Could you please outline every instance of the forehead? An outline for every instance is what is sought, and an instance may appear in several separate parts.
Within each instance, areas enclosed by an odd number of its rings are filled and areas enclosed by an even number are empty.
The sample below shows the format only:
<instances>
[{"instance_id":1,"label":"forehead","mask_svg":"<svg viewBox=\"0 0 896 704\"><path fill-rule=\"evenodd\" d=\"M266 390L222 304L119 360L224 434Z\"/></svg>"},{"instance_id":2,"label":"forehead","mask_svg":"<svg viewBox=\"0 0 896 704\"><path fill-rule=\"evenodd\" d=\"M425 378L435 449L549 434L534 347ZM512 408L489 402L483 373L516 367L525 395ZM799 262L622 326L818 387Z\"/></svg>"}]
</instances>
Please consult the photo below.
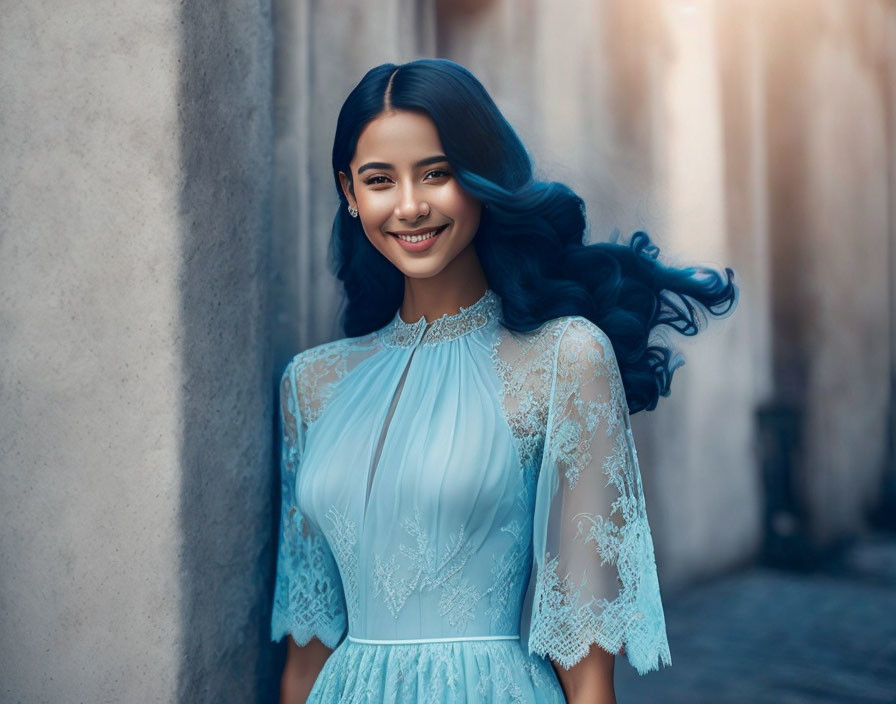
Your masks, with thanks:
<instances>
[{"instance_id":1,"label":"forehead","mask_svg":"<svg viewBox=\"0 0 896 704\"><path fill-rule=\"evenodd\" d=\"M442 145L434 122L427 115L409 111L395 111L377 116L366 125L359 136L354 156L351 163L355 165L368 161L386 161L399 166L404 162L414 162L423 157L443 153Z\"/></svg>"}]
</instances>

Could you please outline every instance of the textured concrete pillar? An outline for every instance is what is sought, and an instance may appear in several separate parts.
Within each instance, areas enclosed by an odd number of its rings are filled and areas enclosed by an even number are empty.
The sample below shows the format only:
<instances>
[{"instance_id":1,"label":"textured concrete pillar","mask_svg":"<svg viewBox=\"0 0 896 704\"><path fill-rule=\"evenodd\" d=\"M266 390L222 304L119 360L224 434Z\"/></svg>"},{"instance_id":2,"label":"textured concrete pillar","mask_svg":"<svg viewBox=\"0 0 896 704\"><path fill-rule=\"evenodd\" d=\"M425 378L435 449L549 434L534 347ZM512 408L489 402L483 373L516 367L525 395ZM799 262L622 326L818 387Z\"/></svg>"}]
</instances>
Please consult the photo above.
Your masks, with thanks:
<instances>
[{"instance_id":1,"label":"textured concrete pillar","mask_svg":"<svg viewBox=\"0 0 896 704\"><path fill-rule=\"evenodd\" d=\"M267 5L230 2L36 2L6 4L0 30L0 479L2 490L0 526L0 699L6 702L265 702L270 692L272 650L265 643L271 578L273 385L267 305L271 176L271 27Z\"/></svg>"},{"instance_id":2,"label":"textured concrete pillar","mask_svg":"<svg viewBox=\"0 0 896 704\"><path fill-rule=\"evenodd\" d=\"M181 355L180 401L181 407L179 529L183 546L180 557L182 635L178 698L185 702L271 702L279 676L268 637L272 587L278 470L272 449L279 370L274 367L269 304L273 166L273 29L270 2L209 1L180 4L180 58L177 96L179 108L179 276Z\"/></svg>"}]
</instances>

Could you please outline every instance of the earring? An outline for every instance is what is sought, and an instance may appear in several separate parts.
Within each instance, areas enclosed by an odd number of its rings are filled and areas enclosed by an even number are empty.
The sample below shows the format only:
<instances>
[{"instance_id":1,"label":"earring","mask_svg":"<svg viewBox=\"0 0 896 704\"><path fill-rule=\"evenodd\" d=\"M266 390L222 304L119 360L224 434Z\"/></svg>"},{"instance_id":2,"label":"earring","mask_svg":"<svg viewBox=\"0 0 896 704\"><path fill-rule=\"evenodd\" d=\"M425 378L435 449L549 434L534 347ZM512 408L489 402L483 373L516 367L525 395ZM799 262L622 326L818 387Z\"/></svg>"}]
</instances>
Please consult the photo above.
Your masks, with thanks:
<instances>
[{"instance_id":1,"label":"earring","mask_svg":"<svg viewBox=\"0 0 896 704\"><path fill-rule=\"evenodd\" d=\"M352 206L350 204L347 209L352 217L357 217L358 215L358 210Z\"/></svg>"}]
</instances>

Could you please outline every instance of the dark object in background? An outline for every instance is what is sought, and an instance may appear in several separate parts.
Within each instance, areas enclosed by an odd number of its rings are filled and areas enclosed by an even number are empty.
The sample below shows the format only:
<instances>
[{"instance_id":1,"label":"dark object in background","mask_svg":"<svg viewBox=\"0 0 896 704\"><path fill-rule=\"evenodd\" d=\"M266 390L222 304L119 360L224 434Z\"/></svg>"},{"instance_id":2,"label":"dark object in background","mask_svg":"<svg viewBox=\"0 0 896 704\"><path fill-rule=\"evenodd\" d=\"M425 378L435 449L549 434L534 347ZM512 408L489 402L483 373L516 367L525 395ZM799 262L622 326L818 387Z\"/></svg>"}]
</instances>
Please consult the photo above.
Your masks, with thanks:
<instances>
[{"instance_id":1,"label":"dark object in background","mask_svg":"<svg viewBox=\"0 0 896 704\"><path fill-rule=\"evenodd\" d=\"M884 470L881 477L880 496L880 501L868 514L869 525L878 530L896 532L896 374L891 378L890 405L888 424L888 446Z\"/></svg>"},{"instance_id":2,"label":"dark object in background","mask_svg":"<svg viewBox=\"0 0 896 704\"><path fill-rule=\"evenodd\" d=\"M801 409L794 405L779 401L770 401L760 406L757 410L760 461L764 492L764 535L761 562L768 565L789 569L806 570L814 566L818 557L808 538L806 527L806 512L796 482L797 466L796 457L800 445Z\"/></svg>"}]
</instances>

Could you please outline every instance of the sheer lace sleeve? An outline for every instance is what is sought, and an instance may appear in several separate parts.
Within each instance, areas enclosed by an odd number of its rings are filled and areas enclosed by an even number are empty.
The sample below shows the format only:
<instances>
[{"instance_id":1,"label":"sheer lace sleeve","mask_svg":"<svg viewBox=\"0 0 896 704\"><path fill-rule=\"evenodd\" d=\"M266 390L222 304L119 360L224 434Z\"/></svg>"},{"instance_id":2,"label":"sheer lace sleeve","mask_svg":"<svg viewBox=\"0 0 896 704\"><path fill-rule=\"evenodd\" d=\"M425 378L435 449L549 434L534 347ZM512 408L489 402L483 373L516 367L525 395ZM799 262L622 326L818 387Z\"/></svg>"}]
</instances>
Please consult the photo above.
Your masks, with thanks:
<instances>
[{"instance_id":1,"label":"sheer lace sleeve","mask_svg":"<svg viewBox=\"0 0 896 704\"><path fill-rule=\"evenodd\" d=\"M572 317L559 340L549 406L545 444L537 487L533 533L535 583L529 622L522 625L530 652L545 656L567 669L587 655L593 642L611 653L620 654L621 648L640 675L659 667L658 659L671 666L653 548L622 380L609 338L587 318Z\"/></svg>"},{"instance_id":2,"label":"sheer lace sleeve","mask_svg":"<svg viewBox=\"0 0 896 704\"><path fill-rule=\"evenodd\" d=\"M347 628L346 608L341 580L333 555L325 538L316 527L303 518L296 501L296 489L304 445L305 428L298 405L296 378L297 357L288 364L281 378L280 397L281 460L280 465L281 487L281 508L274 598L271 622L271 639L278 642L289 632L298 645L306 645L314 635L330 649L335 648Z\"/></svg>"}]
</instances>

